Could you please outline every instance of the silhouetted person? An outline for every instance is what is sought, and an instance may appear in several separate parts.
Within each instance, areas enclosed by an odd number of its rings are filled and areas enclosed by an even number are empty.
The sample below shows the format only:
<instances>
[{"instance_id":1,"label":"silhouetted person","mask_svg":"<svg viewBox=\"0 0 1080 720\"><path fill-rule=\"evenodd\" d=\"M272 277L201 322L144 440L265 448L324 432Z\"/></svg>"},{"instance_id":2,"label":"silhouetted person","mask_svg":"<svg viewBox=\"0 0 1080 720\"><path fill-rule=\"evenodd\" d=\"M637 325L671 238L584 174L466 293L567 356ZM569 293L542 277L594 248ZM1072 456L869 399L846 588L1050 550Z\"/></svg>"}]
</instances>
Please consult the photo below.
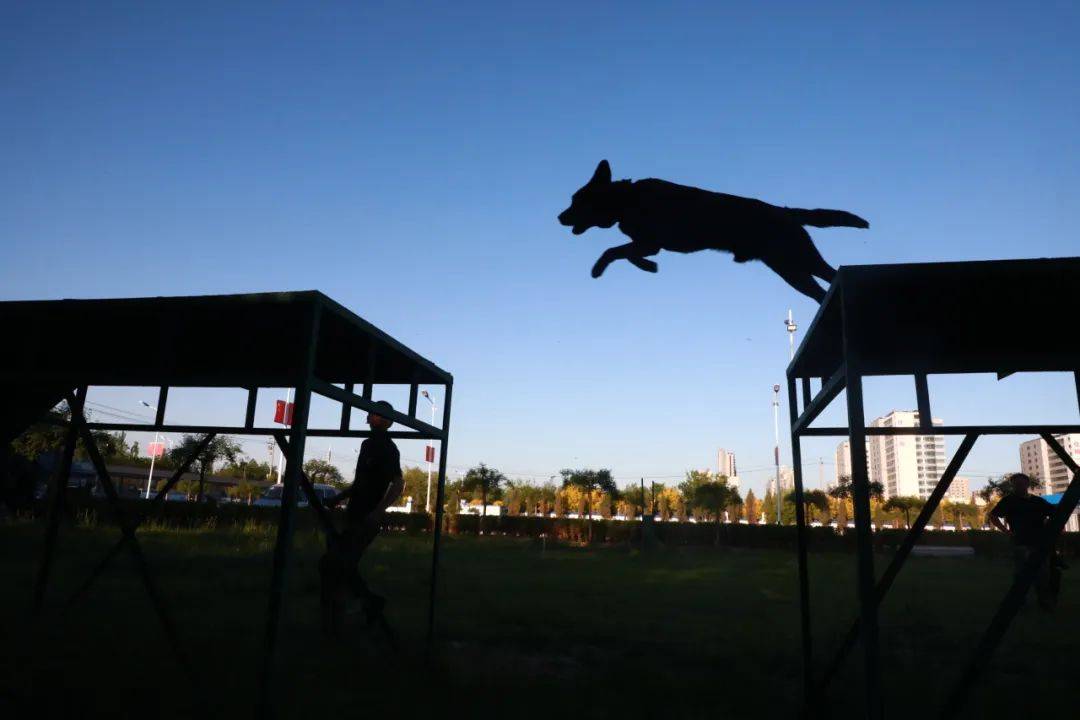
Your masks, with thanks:
<instances>
[{"instance_id":1,"label":"silhouetted person","mask_svg":"<svg viewBox=\"0 0 1080 720\"><path fill-rule=\"evenodd\" d=\"M1052 513L1054 507L1043 498L1029 493L1031 479L1023 473L1015 473L1008 478L1013 491L1003 496L988 515L989 522L996 528L1008 534L1013 542L1015 573L1019 574L1031 553L1036 551L1041 539L1044 525ZM1054 599L1050 579L1049 556L1040 567L1035 583L1036 595L1040 606L1047 610L1053 607Z\"/></svg>"},{"instance_id":2,"label":"silhouetted person","mask_svg":"<svg viewBox=\"0 0 1080 720\"><path fill-rule=\"evenodd\" d=\"M328 550L320 562L322 581L321 593L324 631L333 635L341 631L346 597L349 591L362 600L364 613L369 625L380 619L386 600L370 591L359 573L358 564L365 551L378 534L383 513L400 495L404 486L398 449L387 433L393 421L372 411L366 418L373 434L363 442L358 458L353 484L329 502L331 508L347 497L345 530L330 542ZM392 412L392 407L388 402L378 401L375 406Z\"/></svg>"},{"instance_id":3,"label":"silhouetted person","mask_svg":"<svg viewBox=\"0 0 1080 720\"><path fill-rule=\"evenodd\" d=\"M612 181L609 163L602 159L588 183L573 194L571 206L559 215L559 221L577 235L592 227L609 228L618 223L620 231L631 238L632 242L607 249L593 266L592 277L598 278L610 263L618 259L626 259L641 270L655 273L658 269L656 262L645 258L664 250L687 253L710 249L732 252L736 263L760 260L798 291L820 302L826 294L814 277L831 283L837 273L821 256L803 226L869 228L868 221L846 211L823 209L805 209L774 206L759 200L713 192L656 179Z\"/></svg>"}]
</instances>

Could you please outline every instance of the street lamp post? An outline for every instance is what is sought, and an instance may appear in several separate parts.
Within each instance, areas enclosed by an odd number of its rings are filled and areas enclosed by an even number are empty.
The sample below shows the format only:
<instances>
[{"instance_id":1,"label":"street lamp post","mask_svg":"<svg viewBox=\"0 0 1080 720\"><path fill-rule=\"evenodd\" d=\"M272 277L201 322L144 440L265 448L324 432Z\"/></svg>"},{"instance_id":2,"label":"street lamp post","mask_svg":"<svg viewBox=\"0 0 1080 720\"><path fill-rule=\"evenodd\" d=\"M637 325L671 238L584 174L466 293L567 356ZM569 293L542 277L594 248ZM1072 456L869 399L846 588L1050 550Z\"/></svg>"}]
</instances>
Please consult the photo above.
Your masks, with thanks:
<instances>
[{"instance_id":1,"label":"street lamp post","mask_svg":"<svg viewBox=\"0 0 1080 720\"><path fill-rule=\"evenodd\" d=\"M426 457L428 468L427 489L426 494L425 511L431 513L431 493L432 473L434 454L434 446L433 441L429 439L427 447ZM435 426L435 420L436 406L426 389L420 393L431 404L431 425Z\"/></svg>"},{"instance_id":2,"label":"street lamp post","mask_svg":"<svg viewBox=\"0 0 1080 720\"><path fill-rule=\"evenodd\" d=\"M777 525L782 524L782 495L780 479L779 431L778 427L779 395L780 385L775 383L773 387L774 393L773 407L774 413L774 435L775 487L777 510Z\"/></svg>"},{"instance_id":3,"label":"street lamp post","mask_svg":"<svg viewBox=\"0 0 1080 720\"><path fill-rule=\"evenodd\" d=\"M797 330L797 326L792 317L792 312L789 308L788 316L784 322L789 336L790 360L793 360L794 356L794 335Z\"/></svg>"},{"instance_id":4,"label":"street lamp post","mask_svg":"<svg viewBox=\"0 0 1080 720\"><path fill-rule=\"evenodd\" d=\"M145 494L145 499L149 500L152 487L152 481L157 452L158 432L155 428L154 437L154 441L151 447L151 461ZM155 411L158 411L156 407L144 401L139 401L142 405Z\"/></svg>"}]
</instances>

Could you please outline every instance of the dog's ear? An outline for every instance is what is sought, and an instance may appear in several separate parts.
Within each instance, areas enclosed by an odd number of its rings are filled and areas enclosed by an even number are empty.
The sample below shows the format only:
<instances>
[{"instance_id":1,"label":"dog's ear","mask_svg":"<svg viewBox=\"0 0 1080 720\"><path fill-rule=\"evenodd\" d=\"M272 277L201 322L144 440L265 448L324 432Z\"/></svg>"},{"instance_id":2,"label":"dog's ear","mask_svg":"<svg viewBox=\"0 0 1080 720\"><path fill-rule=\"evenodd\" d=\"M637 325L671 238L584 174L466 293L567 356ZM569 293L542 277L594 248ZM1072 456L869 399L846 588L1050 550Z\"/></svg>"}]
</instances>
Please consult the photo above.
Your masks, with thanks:
<instances>
[{"instance_id":1,"label":"dog's ear","mask_svg":"<svg viewBox=\"0 0 1080 720\"><path fill-rule=\"evenodd\" d=\"M611 181L611 170L608 161L605 159L600 161L590 181L590 184L609 184Z\"/></svg>"}]
</instances>

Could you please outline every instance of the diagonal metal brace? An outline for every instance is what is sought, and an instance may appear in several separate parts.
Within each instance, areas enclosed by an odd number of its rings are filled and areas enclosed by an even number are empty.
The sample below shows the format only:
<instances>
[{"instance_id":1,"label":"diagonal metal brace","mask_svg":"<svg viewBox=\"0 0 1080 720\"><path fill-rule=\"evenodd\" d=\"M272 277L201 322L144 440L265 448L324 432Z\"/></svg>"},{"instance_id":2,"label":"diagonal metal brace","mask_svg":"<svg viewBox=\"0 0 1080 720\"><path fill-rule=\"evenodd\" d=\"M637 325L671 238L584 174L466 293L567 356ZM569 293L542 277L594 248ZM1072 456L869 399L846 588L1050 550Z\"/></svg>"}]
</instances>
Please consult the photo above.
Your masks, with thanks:
<instances>
[{"instance_id":1,"label":"diagonal metal brace","mask_svg":"<svg viewBox=\"0 0 1080 720\"><path fill-rule=\"evenodd\" d=\"M133 530L138 528L149 516L153 514L162 503L168 492L175 486L197 458L216 435L212 433L205 436L195 449L176 470L162 488L157 492L152 500L150 509L142 516L133 521ZM67 603L69 607L79 600L89 591L93 584L120 552L128 541L128 537L125 533L110 549L102 559L93 569L86 579L70 597Z\"/></svg>"},{"instance_id":2,"label":"diagonal metal brace","mask_svg":"<svg viewBox=\"0 0 1080 720\"><path fill-rule=\"evenodd\" d=\"M986 665L1022 605L1025 598L1056 543L1068 519L1080 500L1080 468L1050 433L1043 433L1042 437L1073 473L1073 478L1051 516L1043 528L1039 544L1029 554L1025 563L1017 575L970 659L963 673L950 693L940 717L953 718L959 714L972 687Z\"/></svg>"},{"instance_id":3,"label":"diagonal metal brace","mask_svg":"<svg viewBox=\"0 0 1080 720\"><path fill-rule=\"evenodd\" d=\"M308 498L311 506L315 511L318 519L323 528L329 542L337 538L339 534L329 510L322 502L309 478L301 469L299 476L301 486ZM274 438L284 453L288 454L289 443L284 432L274 433Z\"/></svg>"},{"instance_id":4,"label":"diagonal metal brace","mask_svg":"<svg viewBox=\"0 0 1080 720\"><path fill-rule=\"evenodd\" d=\"M150 572L148 563L135 535L135 527L129 523L120 506L117 492L98 449L91 432L86 426L84 417L80 416L76 422L79 430L117 523L127 540L127 544L155 611L162 625L173 652L186 675L193 683L197 682L194 667L181 646L176 628L165 607L163 599Z\"/></svg>"},{"instance_id":5,"label":"diagonal metal brace","mask_svg":"<svg viewBox=\"0 0 1080 720\"><path fill-rule=\"evenodd\" d=\"M938 506L976 441L979 435L972 434L965 437L919 514L876 586L876 604L880 606L924 530L926 525ZM854 648L860 633L860 622L856 619L823 676L821 687L821 693L825 691L840 669L849 652Z\"/></svg>"}]
</instances>

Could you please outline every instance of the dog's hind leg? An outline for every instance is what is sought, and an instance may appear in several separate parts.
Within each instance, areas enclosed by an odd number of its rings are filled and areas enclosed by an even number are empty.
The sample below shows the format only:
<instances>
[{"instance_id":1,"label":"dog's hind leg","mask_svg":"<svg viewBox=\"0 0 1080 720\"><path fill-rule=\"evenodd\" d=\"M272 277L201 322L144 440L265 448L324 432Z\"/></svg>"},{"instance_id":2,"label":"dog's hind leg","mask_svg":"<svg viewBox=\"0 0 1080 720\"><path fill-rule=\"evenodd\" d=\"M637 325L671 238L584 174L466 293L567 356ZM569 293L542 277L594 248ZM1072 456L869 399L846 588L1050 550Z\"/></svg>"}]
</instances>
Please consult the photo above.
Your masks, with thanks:
<instances>
[{"instance_id":1,"label":"dog's hind leg","mask_svg":"<svg viewBox=\"0 0 1080 720\"><path fill-rule=\"evenodd\" d=\"M833 268L818 254L815 264L811 271L812 274L831 284L836 277L837 271Z\"/></svg>"},{"instance_id":2,"label":"dog's hind leg","mask_svg":"<svg viewBox=\"0 0 1080 720\"><path fill-rule=\"evenodd\" d=\"M797 269L767 262L764 263L795 289L820 303L824 299L826 292L814 279L813 275L801 268Z\"/></svg>"},{"instance_id":3,"label":"dog's hind leg","mask_svg":"<svg viewBox=\"0 0 1080 720\"><path fill-rule=\"evenodd\" d=\"M654 273L658 272L658 264L654 261L645 259L645 258L637 256L631 256L626 259L640 269L647 272Z\"/></svg>"}]
</instances>

